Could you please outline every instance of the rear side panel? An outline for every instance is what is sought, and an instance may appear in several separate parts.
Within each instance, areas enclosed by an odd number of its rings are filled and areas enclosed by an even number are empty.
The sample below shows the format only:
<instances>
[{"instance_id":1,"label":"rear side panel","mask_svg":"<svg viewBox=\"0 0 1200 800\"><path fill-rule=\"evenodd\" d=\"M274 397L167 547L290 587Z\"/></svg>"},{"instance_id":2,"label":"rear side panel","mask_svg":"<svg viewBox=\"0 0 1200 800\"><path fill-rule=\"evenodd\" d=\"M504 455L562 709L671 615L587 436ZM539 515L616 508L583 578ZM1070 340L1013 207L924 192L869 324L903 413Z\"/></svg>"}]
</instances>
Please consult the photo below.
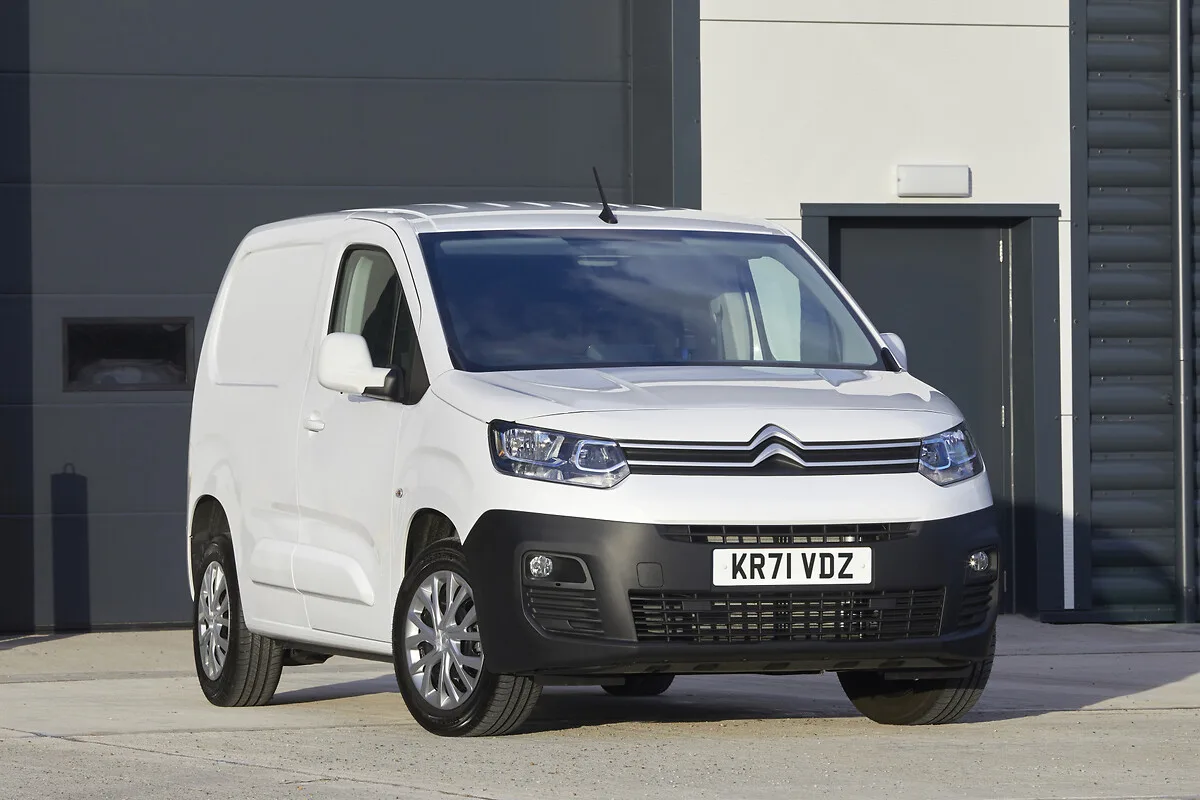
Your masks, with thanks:
<instances>
[{"instance_id":1,"label":"rear side panel","mask_svg":"<svg viewBox=\"0 0 1200 800\"><path fill-rule=\"evenodd\" d=\"M289 625L306 626L303 604L292 583L291 561L298 535L296 500L296 437L307 359L317 335L311 324L324 266L322 244L282 241L246 246L226 277L204 345L194 402L190 451L190 504L207 494L217 498L225 510L233 537L245 615L252 628L260 615Z\"/></svg>"}]
</instances>

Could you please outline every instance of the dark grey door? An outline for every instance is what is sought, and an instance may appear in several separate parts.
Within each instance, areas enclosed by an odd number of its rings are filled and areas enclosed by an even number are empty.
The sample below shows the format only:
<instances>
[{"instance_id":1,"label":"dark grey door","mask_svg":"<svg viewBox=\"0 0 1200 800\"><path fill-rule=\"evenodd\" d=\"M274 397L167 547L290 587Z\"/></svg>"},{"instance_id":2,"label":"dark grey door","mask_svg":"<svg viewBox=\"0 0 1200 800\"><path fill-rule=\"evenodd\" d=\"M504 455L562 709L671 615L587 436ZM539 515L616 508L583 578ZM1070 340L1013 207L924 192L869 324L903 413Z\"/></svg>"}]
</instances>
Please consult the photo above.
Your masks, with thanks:
<instances>
[{"instance_id":1,"label":"dark grey door","mask_svg":"<svg viewBox=\"0 0 1200 800\"><path fill-rule=\"evenodd\" d=\"M871 220L842 223L831 231L831 266L880 331L897 333L905 342L911 374L949 396L961 409L989 470L992 491L1000 511L1006 554L1013 552L1007 508L1011 496L1010 413L1006 403L1008 380L1007 278L1001 243L1008 234L1004 229L970 223Z\"/></svg>"}]
</instances>

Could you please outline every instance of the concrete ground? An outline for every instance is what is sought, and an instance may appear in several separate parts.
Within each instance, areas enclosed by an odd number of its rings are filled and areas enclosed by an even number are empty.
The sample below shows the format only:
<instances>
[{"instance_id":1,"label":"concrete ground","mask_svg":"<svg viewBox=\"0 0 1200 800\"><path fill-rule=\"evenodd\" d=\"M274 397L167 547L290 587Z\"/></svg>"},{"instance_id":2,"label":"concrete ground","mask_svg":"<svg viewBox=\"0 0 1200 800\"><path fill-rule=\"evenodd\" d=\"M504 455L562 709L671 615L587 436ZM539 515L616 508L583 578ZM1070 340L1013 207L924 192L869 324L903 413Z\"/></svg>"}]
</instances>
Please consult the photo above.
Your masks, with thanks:
<instances>
[{"instance_id":1,"label":"concrete ground","mask_svg":"<svg viewBox=\"0 0 1200 800\"><path fill-rule=\"evenodd\" d=\"M271 707L221 710L206 703L194 678L188 631L0 638L0 798L294 798L796 798L1167 798L1200 797L1200 626L1052 626L1005 617L993 677L981 704L961 724L921 728L885 728L861 718L844 698L835 676L681 678L663 698L620 700L593 688L548 689L526 733L493 739L451 740L429 736L411 720L387 665L336 658L320 666L287 669Z\"/></svg>"}]
</instances>

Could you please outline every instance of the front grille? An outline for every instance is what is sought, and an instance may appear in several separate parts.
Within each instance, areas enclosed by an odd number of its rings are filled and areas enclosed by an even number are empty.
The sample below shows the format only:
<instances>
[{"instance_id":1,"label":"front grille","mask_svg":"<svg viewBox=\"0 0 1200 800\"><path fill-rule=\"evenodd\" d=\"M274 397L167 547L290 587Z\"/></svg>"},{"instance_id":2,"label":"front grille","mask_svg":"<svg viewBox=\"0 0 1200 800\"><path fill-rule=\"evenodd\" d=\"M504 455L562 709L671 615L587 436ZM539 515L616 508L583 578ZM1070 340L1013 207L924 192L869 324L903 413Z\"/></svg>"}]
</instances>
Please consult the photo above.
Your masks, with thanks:
<instances>
[{"instance_id":1,"label":"front grille","mask_svg":"<svg viewBox=\"0 0 1200 800\"><path fill-rule=\"evenodd\" d=\"M553 587L526 586L524 594L526 608L534 621L545 631L552 634L600 637L604 635L602 620L594 591Z\"/></svg>"},{"instance_id":2,"label":"front grille","mask_svg":"<svg viewBox=\"0 0 1200 800\"><path fill-rule=\"evenodd\" d=\"M859 524L799 525L699 525L669 526L662 531L665 537L674 541L708 544L743 544L780 545L874 543L896 540L914 535L918 531L915 523L863 523Z\"/></svg>"},{"instance_id":3,"label":"front grille","mask_svg":"<svg viewBox=\"0 0 1200 800\"><path fill-rule=\"evenodd\" d=\"M728 443L623 441L621 445L631 472L647 474L799 474L826 475L900 473L917 471L921 445L919 441L847 442L803 443L778 427L766 426L747 443Z\"/></svg>"},{"instance_id":4,"label":"front grille","mask_svg":"<svg viewBox=\"0 0 1200 800\"><path fill-rule=\"evenodd\" d=\"M989 580L982 582L968 583L964 587L958 620L958 629L965 629L974 627L982 623L986 618L991 602L996 581L995 576Z\"/></svg>"},{"instance_id":5,"label":"front grille","mask_svg":"<svg viewBox=\"0 0 1200 800\"><path fill-rule=\"evenodd\" d=\"M940 631L945 589L907 590L903 591L878 590L858 591L730 593L630 592L630 600L637 639L641 642L674 643L750 643L780 641L883 641L937 636Z\"/></svg>"}]
</instances>

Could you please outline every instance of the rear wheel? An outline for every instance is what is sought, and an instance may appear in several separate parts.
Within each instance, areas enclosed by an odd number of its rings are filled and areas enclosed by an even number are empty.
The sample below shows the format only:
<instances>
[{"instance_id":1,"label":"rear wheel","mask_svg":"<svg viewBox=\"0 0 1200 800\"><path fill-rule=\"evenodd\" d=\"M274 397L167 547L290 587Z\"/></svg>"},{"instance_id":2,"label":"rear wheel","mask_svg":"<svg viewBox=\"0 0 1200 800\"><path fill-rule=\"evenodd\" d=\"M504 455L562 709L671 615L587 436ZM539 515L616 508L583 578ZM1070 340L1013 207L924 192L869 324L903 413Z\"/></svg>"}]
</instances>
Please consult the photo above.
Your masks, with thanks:
<instances>
[{"instance_id":1,"label":"rear wheel","mask_svg":"<svg viewBox=\"0 0 1200 800\"><path fill-rule=\"evenodd\" d=\"M484 736L511 733L526 721L540 697L541 689L532 678L490 673L481 644L475 601L464 556L459 548L442 542L419 557L407 573L400 587L393 622L393 645L395 669L400 692L411 714L427 731L444 736Z\"/></svg>"},{"instance_id":2,"label":"rear wheel","mask_svg":"<svg viewBox=\"0 0 1200 800\"><path fill-rule=\"evenodd\" d=\"M250 632L244 621L231 545L229 538L219 537L207 547L199 568L200 579L195 591L193 637L194 654L198 680L207 699L216 706L255 706L268 704L276 689L282 672L283 648L272 639Z\"/></svg>"},{"instance_id":3,"label":"rear wheel","mask_svg":"<svg viewBox=\"0 0 1200 800\"><path fill-rule=\"evenodd\" d=\"M995 629L993 626L987 657L973 665L967 675L953 678L887 679L879 672L841 672L838 676L846 695L863 715L878 723L894 725L920 725L952 723L960 719L975 706L982 695L991 673L995 647Z\"/></svg>"},{"instance_id":4,"label":"rear wheel","mask_svg":"<svg viewBox=\"0 0 1200 800\"><path fill-rule=\"evenodd\" d=\"M611 695L623 697L644 697L662 695L672 684L675 676L671 674L640 674L626 676L624 684L603 686L604 690Z\"/></svg>"}]
</instances>

